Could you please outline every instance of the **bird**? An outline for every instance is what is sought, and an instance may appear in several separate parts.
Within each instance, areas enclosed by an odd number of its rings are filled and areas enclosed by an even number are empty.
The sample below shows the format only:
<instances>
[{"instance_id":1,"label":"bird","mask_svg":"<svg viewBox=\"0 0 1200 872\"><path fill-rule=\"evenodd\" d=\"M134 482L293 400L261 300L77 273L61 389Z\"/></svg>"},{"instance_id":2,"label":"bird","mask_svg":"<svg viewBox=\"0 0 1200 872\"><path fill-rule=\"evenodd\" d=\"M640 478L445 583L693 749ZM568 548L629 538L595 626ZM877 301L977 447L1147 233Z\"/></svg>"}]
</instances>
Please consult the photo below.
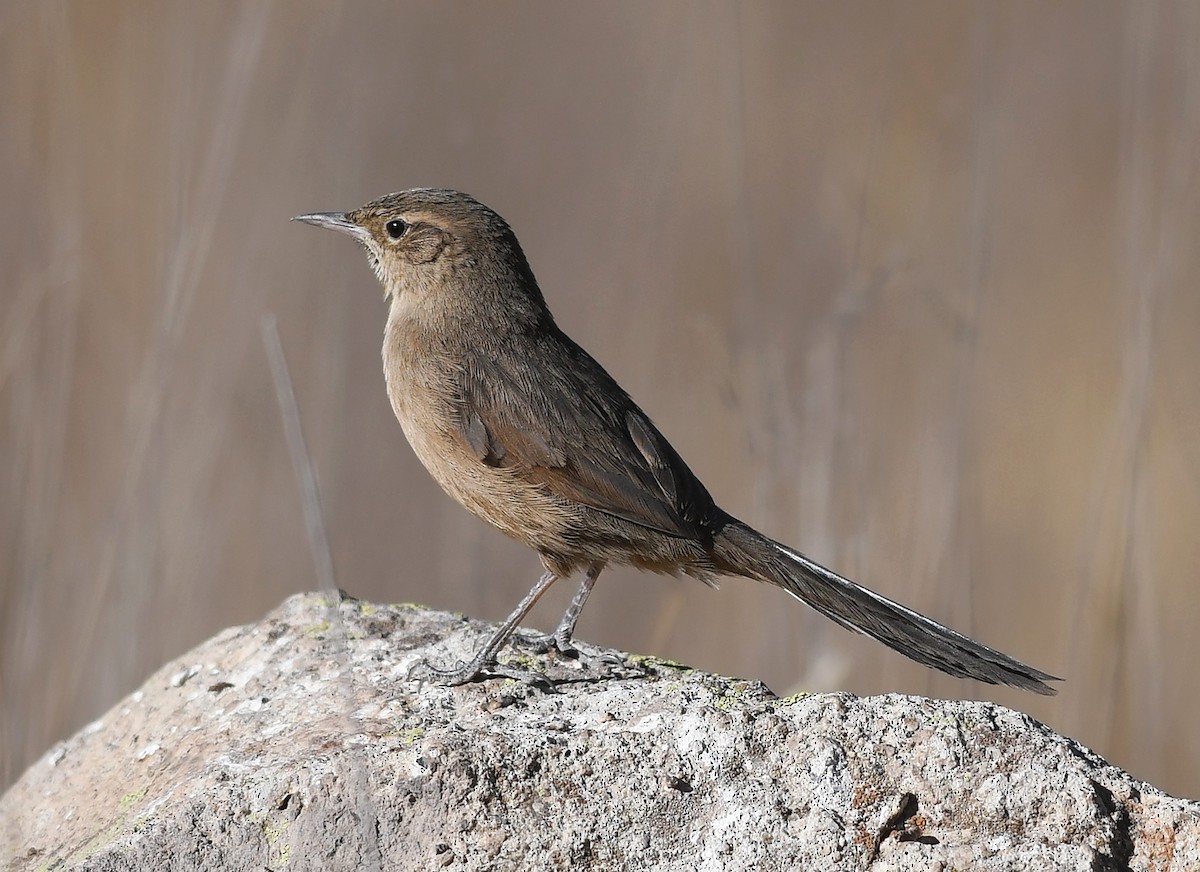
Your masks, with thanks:
<instances>
[{"instance_id":1,"label":"bird","mask_svg":"<svg viewBox=\"0 0 1200 872\"><path fill-rule=\"evenodd\" d=\"M537 552L544 570L537 582L472 658L449 667L420 663L430 681L450 687L498 674L546 684L542 674L498 662L497 655L538 599L557 581L583 571L581 584L553 634L533 639L536 650L581 656L573 641L577 621L603 569L610 564L690 577L712 585L719 576L740 576L775 585L844 628L868 635L910 659L950 675L1052 695L1057 679L850 580L723 511L652 420L605 369L557 325L514 230L497 212L464 192L438 188L413 188L378 198L353 211L307 213L292 219L349 235L365 249L388 308L382 354L387 393L396 416L416 456L444 491L472 513Z\"/></svg>"}]
</instances>

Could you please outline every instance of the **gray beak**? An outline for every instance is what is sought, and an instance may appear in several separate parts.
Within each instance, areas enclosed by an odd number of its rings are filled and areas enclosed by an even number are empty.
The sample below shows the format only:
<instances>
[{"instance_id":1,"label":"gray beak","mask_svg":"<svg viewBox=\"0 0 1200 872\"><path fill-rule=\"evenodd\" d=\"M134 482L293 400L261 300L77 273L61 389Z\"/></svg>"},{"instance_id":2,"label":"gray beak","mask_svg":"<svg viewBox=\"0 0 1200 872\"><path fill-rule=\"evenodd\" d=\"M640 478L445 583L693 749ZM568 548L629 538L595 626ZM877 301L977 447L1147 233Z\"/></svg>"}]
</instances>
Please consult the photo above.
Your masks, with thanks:
<instances>
[{"instance_id":1,"label":"gray beak","mask_svg":"<svg viewBox=\"0 0 1200 872\"><path fill-rule=\"evenodd\" d=\"M296 216L292 220L306 223L316 226L341 232L351 236L365 243L369 237L368 231L363 227L349 220L344 213L327 212L325 213L313 213Z\"/></svg>"}]
</instances>

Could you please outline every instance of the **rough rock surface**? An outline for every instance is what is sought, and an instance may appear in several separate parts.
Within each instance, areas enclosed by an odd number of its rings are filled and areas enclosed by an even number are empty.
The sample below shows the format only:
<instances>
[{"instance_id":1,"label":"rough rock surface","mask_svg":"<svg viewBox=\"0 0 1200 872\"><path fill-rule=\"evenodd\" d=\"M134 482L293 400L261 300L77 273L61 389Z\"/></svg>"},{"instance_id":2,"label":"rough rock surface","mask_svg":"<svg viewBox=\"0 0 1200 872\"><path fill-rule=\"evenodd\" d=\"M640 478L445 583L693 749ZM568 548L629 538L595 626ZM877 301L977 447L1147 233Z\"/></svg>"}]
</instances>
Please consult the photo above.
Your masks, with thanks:
<instances>
[{"instance_id":1,"label":"rough rock surface","mask_svg":"<svg viewBox=\"0 0 1200 872\"><path fill-rule=\"evenodd\" d=\"M1200 869L1200 804L1166 796L1028 717L991 704L892 696L811 695L779 700L764 685L702 673L659 661L629 659L621 677L601 680L576 661L543 657L532 661L560 683L552 695L502 679L443 689L407 679L410 667L424 655L442 661L470 652L491 627L441 612L304 595L291 598L257 625L229 629L161 670L107 715L44 755L0 801L0 859L10 870L240 869L669 870Z\"/></svg>"}]
</instances>

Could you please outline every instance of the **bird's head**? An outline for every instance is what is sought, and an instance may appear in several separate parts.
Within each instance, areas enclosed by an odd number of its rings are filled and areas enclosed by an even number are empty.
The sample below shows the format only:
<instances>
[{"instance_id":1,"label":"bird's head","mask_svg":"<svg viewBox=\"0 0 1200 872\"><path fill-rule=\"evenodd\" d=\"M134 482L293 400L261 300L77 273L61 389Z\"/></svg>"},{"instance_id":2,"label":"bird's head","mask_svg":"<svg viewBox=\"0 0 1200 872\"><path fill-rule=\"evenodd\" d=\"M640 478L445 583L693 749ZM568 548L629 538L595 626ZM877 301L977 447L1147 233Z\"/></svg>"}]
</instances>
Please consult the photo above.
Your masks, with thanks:
<instances>
[{"instance_id":1,"label":"bird's head","mask_svg":"<svg viewBox=\"0 0 1200 872\"><path fill-rule=\"evenodd\" d=\"M541 294L516 237L502 216L465 193L445 189L417 188L384 196L347 213L309 213L292 219L348 234L367 250L371 266L384 288L384 296L410 305L448 304L456 309L495 300L512 316L525 309L545 309Z\"/></svg>"}]
</instances>

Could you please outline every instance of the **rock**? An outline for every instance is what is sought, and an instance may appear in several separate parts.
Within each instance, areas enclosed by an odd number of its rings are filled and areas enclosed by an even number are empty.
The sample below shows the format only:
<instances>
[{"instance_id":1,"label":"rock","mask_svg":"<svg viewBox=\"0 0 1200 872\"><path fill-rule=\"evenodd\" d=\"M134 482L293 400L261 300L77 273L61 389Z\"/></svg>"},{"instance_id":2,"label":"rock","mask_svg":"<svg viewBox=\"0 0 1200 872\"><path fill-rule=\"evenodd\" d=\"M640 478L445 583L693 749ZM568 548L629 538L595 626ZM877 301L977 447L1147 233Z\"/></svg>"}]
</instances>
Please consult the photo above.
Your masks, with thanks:
<instances>
[{"instance_id":1,"label":"rock","mask_svg":"<svg viewBox=\"0 0 1200 872\"><path fill-rule=\"evenodd\" d=\"M444 661L468 655L491 627L430 610L303 595L292 597L258 624L228 630L163 668L107 715L46 754L0 800L0 857L11 870L275 869L344 870L1047 869L1200 870L1200 804L1169 797L1021 713L987 703L827 694L778 699L762 684L702 673L661 661L628 659L619 676L605 680L575 661L544 656L528 660L560 683L553 694L501 679L445 689L407 679L410 668L422 656Z\"/></svg>"}]
</instances>

